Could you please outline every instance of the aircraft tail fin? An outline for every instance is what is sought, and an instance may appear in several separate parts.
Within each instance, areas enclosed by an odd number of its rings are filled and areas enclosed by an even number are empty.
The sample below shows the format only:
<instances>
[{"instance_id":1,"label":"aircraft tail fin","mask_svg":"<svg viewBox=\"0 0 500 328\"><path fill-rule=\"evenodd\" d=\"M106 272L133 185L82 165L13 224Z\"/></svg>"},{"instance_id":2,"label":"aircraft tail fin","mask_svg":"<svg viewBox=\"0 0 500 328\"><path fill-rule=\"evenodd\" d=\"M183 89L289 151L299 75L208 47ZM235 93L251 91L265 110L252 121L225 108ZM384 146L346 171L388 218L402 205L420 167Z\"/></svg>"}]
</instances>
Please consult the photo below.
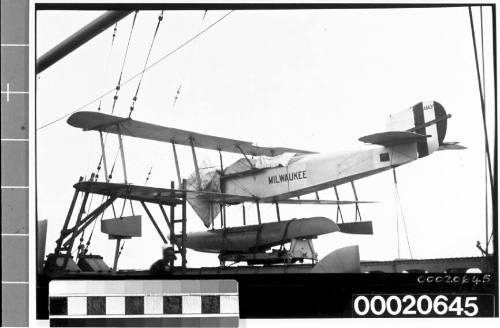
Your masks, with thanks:
<instances>
[{"instance_id":1,"label":"aircraft tail fin","mask_svg":"<svg viewBox=\"0 0 500 328\"><path fill-rule=\"evenodd\" d=\"M447 114L444 108L439 102L432 101L421 102L406 110L390 115L387 121L386 127L387 131L403 131L415 133L422 135L429 136L425 139L417 140L417 149L419 157L424 157L437 150L444 145L444 140L447 128L447 119L452 116Z\"/></svg>"}]
</instances>

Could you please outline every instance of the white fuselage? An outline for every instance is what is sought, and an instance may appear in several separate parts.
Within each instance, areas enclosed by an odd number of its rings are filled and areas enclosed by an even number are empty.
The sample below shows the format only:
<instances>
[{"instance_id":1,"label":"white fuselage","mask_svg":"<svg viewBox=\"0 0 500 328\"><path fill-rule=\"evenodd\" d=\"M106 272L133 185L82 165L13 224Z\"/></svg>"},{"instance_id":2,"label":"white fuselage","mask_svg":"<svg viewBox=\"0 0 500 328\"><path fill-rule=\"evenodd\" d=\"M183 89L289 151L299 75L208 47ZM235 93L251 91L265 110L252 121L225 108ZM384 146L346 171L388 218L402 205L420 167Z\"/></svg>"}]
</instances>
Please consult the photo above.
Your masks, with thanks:
<instances>
[{"instance_id":1,"label":"white fuselage","mask_svg":"<svg viewBox=\"0 0 500 328\"><path fill-rule=\"evenodd\" d=\"M232 177L224 180L222 189L225 193L247 196L254 196L264 199L284 199L310 193L374 174L409 162L418 158L416 143L388 147L378 146L367 146L363 149L338 153L304 155L291 161L289 165L265 169L249 175Z\"/></svg>"}]
</instances>

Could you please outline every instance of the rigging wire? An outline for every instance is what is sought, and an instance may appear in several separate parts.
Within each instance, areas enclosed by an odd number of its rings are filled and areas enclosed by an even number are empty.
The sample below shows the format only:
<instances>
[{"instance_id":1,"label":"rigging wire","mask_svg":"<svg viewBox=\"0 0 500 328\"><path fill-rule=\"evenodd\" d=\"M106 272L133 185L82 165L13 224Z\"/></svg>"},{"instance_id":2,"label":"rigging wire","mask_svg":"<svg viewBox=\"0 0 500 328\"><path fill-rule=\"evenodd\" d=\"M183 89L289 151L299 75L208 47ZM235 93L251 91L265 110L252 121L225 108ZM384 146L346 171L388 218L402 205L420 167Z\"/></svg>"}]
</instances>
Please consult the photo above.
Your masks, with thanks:
<instances>
[{"instance_id":1,"label":"rigging wire","mask_svg":"<svg viewBox=\"0 0 500 328\"><path fill-rule=\"evenodd\" d=\"M184 80L191 75L190 73L192 70L192 65L188 65L188 67L186 71L185 69L182 79L181 77L181 82L176 92L172 106L174 108L180 96L182 85ZM205 18L207 14L208 10L205 10L197 30L198 32L202 29ZM188 58L187 62L192 62L193 53L196 53L196 45L194 45L191 49L189 56L188 54L189 60Z\"/></svg>"},{"instance_id":2,"label":"rigging wire","mask_svg":"<svg viewBox=\"0 0 500 328\"><path fill-rule=\"evenodd\" d=\"M117 253L117 258L119 258L123 251L126 241L127 240L123 240L123 241L119 250L118 255ZM146 185L149 179L152 172L152 166L151 166L146 178L144 186L145 185ZM123 215L123 211L125 206L125 201L124 203L121 216L120 217L124 216ZM130 199L131 208L132 206L131 200ZM132 210L133 212L133 207Z\"/></svg>"},{"instance_id":3,"label":"rigging wire","mask_svg":"<svg viewBox=\"0 0 500 328\"><path fill-rule=\"evenodd\" d=\"M396 205L395 209L396 211L396 228L397 236L396 234L397 242L397 249L398 259L401 258L400 253L400 237L399 220L399 212L397 204ZM396 189L395 192L395 198L397 198L396 193Z\"/></svg>"},{"instance_id":4,"label":"rigging wire","mask_svg":"<svg viewBox=\"0 0 500 328\"><path fill-rule=\"evenodd\" d=\"M107 81L107 78L109 74L110 63L111 57L113 51L113 47L115 39L117 32L117 27L118 23L116 23L114 27L110 46L109 48L104 71L103 78L101 79L102 83L101 87L105 87L105 81ZM102 100L102 96L99 100L97 111L100 112L101 110ZM102 155L101 153L101 158L99 159L99 163L97 167L97 171L99 171L99 168L102 162ZM93 197L91 197L90 205L92 203L92 201ZM87 163L87 169L89 165ZM90 206L89 207L88 209L90 209Z\"/></svg>"},{"instance_id":5,"label":"rigging wire","mask_svg":"<svg viewBox=\"0 0 500 328\"><path fill-rule=\"evenodd\" d=\"M118 98L118 94L121 87L121 82L125 65L132 36L137 16L138 12L139 11L135 11L132 23L128 40L125 52L124 58L122 64L120 73L116 88L115 89L115 94L113 98L113 103L112 107L111 114L113 114L116 104Z\"/></svg>"},{"instance_id":6,"label":"rigging wire","mask_svg":"<svg viewBox=\"0 0 500 328\"><path fill-rule=\"evenodd\" d=\"M485 253L488 253L489 244L488 231L489 231L488 222L489 218L488 211L488 163L486 153L485 156ZM482 83L483 89L482 87L483 92L482 96L483 98L484 106L486 106L486 94L485 71L484 46L483 20L483 8L481 5L480 10L480 24L481 46L482 68Z\"/></svg>"},{"instance_id":7,"label":"rigging wire","mask_svg":"<svg viewBox=\"0 0 500 328\"><path fill-rule=\"evenodd\" d=\"M406 223L399 193L397 185L396 171L394 167L393 169L394 185L395 189L396 201L396 205L397 215L396 215L398 234L398 257L399 255L399 222L398 224L399 218L399 212L401 215L401 217L406 238L408 248L411 260L413 257L410 242L406 225Z\"/></svg>"},{"instance_id":8,"label":"rigging wire","mask_svg":"<svg viewBox=\"0 0 500 328\"><path fill-rule=\"evenodd\" d=\"M85 230L83 231L82 236L80 243L82 247L81 254L85 255L88 251L91 241L97 220L95 220L93 225L89 236L85 245L82 244L84 236ZM113 47L117 32L118 23L116 23L114 27L113 32L110 49L108 53L107 64L106 62L105 78L108 74L110 60ZM135 21L137 14L136 10L134 17L131 29L127 46L121 70L119 81L120 82L123 71L132 33L134 27ZM99 176L100 171L103 158L102 152L97 167L95 181L97 181ZM102 100L103 96L99 99L98 112L102 111L101 110ZM92 194L87 211L90 211L91 206L93 199L94 194ZM116 94L115 93L115 98L112 111L113 111L116 102L118 90ZM105 138L104 145L106 144L107 140L108 133L106 133ZM104 195L101 199L101 206L104 202L105 198ZM103 211L100 220L102 221L105 211ZM114 206L112 203L113 212L115 212ZM105 180L109 179L107 176ZM107 79L103 79L104 82Z\"/></svg>"},{"instance_id":9,"label":"rigging wire","mask_svg":"<svg viewBox=\"0 0 500 328\"><path fill-rule=\"evenodd\" d=\"M396 229L397 235L396 233L397 243L397 251L398 259L401 258L400 253L400 238L399 219L399 212L397 204L396 204L395 210L396 208ZM393 168L393 174L394 182L395 186L397 184L395 168ZM397 188L395 188L394 191L395 199L397 199Z\"/></svg>"},{"instance_id":10,"label":"rigging wire","mask_svg":"<svg viewBox=\"0 0 500 328\"><path fill-rule=\"evenodd\" d=\"M124 80L121 84L121 86L127 84L142 74L142 72L147 71L151 69L156 66L164 60L171 56L205 33L228 16L235 10L231 10L213 23L208 26L199 33L195 35L183 43L178 46L174 49L141 71L136 73ZM89 106L99 100L99 99L112 93L115 89L113 88L94 99L72 111L52 121L45 124L36 130L40 130L52 125L62 120L70 115L75 113Z\"/></svg>"},{"instance_id":11,"label":"rigging wire","mask_svg":"<svg viewBox=\"0 0 500 328\"><path fill-rule=\"evenodd\" d=\"M482 75L482 82L481 79L481 75L479 69L478 57L477 50L473 17L471 5L468 8L472 37L475 59L476 68L479 91L480 95L483 126L485 141L485 149L486 175L485 179L486 191L486 205L485 209L486 215L486 253L489 244L488 231L488 190L488 177L489 179L491 188L490 193L492 197L495 189L489 149L489 141L486 122L485 97L485 83L484 60L483 24L482 6L480 7L481 37Z\"/></svg>"},{"instance_id":12,"label":"rigging wire","mask_svg":"<svg viewBox=\"0 0 500 328\"><path fill-rule=\"evenodd\" d=\"M164 12L163 9L158 17L158 20L149 49L144 65L136 90L135 94L132 100L132 103L130 107L129 118L130 118L133 111L134 110L140 87L144 76L145 70L147 66L155 40L161 23L163 19L163 14Z\"/></svg>"},{"instance_id":13,"label":"rigging wire","mask_svg":"<svg viewBox=\"0 0 500 328\"><path fill-rule=\"evenodd\" d=\"M485 139L485 143L486 155L488 164L488 168L489 178L491 186L491 192L495 191L494 190L493 173L491 165L491 161L489 149L489 142L486 122L485 101L483 95L483 88L481 84L481 79L479 67L477 50L474 25L472 11L472 7L470 6L468 7L469 13L469 17L471 29L473 44L475 59L476 68L480 99L481 103L482 118L483 122L483 127Z\"/></svg>"},{"instance_id":14,"label":"rigging wire","mask_svg":"<svg viewBox=\"0 0 500 328\"><path fill-rule=\"evenodd\" d=\"M152 168L154 167L151 166L146 178L145 181L144 185L148 185L147 184L150 178L152 172Z\"/></svg>"},{"instance_id":15,"label":"rigging wire","mask_svg":"<svg viewBox=\"0 0 500 328\"><path fill-rule=\"evenodd\" d=\"M175 105L180 94L181 89L182 85L182 83L181 83L178 88L173 102L172 107L175 107Z\"/></svg>"},{"instance_id":16,"label":"rigging wire","mask_svg":"<svg viewBox=\"0 0 500 328\"><path fill-rule=\"evenodd\" d=\"M116 23L114 27L113 32L110 49L109 49L107 58L106 63L104 75L103 84L107 79L107 78L109 71L111 56L115 39L116 36L118 23ZM96 110L100 111L101 110L102 98L103 98L102 96L99 100L98 109Z\"/></svg>"},{"instance_id":17,"label":"rigging wire","mask_svg":"<svg viewBox=\"0 0 500 328\"><path fill-rule=\"evenodd\" d=\"M84 256L88 251L89 245L90 245L93 234L97 220L94 220L94 223L92 227L91 232L88 239L87 240L85 248L83 252ZM115 156L113 165L108 177L107 176L109 182L112 178L112 175L114 170L118 155L119 150L117 150L117 152ZM109 197L102 196L101 201L101 206L104 202L105 198L109 199ZM116 212L114 206L114 204L111 204L114 215L115 218L116 216ZM103 218L105 213L105 209L101 214L100 219L101 222Z\"/></svg>"},{"instance_id":18,"label":"rigging wire","mask_svg":"<svg viewBox=\"0 0 500 328\"><path fill-rule=\"evenodd\" d=\"M408 249L410 254L410 258L413 259L412 251L411 249L410 242L407 229L406 222L403 211L399 194L398 190L397 193L397 200L399 204L401 212L401 216L403 224L403 227L404 229L407 242Z\"/></svg>"}]
</instances>

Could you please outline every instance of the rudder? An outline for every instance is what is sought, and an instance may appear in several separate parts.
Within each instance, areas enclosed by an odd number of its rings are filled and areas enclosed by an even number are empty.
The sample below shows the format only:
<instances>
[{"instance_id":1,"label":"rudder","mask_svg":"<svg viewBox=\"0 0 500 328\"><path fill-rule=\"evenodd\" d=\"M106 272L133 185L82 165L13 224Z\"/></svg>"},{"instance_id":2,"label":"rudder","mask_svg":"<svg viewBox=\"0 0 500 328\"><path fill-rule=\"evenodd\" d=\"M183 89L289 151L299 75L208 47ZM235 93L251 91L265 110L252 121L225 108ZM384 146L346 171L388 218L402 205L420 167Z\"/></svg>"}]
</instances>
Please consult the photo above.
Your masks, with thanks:
<instances>
[{"instance_id":1,"label":"rudder","mask_svg":"<svg viewBox=\"0 0 500 328\"><path fill-rule=\"evenodd\" d=\"M447 120L450 116L446 112L440 103L432 101L421 102L406 110L390 115L386 126L388 131L403 131L414 132L423 135L429 135L430 137L417 142L417 149L419 158L429 155L443 145L447 127Z\"/></svg>"}]
</instances>

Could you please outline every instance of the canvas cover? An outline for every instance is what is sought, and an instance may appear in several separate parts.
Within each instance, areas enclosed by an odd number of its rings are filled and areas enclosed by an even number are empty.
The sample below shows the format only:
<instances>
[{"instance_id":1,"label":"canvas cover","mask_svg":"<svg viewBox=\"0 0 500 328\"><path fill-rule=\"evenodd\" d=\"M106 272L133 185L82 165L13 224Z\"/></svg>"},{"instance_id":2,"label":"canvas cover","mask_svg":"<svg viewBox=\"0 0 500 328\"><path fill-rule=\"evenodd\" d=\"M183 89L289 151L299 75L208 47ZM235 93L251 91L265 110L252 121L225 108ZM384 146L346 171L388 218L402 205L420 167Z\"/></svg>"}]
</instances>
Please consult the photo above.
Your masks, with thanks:
<instances>
[{"instance_id":1,"label":"canvas cover","mask_svg":"<svg viewBox=\"0 0 500 328\"><path fill-rule=\"evenodd\" d=\"M253 158L241 158L223 170L225 175L235 174L251 170L252 168L261 169L270 168L282 166L286 166L295 155L295 153L284 153L284 154L272 157L265 156L261 156ZM216 192L221 192L221 181L220 183L221 174L220 170L212 168L199 169L201 184L201 189L198 185L196 172L192 173L187 180L186 189L190 190ZM212 221L220 212L220 205L215 203L210 203L203 199L188 197L188 202L207 227L211 225ZM252 163L251 167L249 160Z\"/></svg>"}]
</instances>

